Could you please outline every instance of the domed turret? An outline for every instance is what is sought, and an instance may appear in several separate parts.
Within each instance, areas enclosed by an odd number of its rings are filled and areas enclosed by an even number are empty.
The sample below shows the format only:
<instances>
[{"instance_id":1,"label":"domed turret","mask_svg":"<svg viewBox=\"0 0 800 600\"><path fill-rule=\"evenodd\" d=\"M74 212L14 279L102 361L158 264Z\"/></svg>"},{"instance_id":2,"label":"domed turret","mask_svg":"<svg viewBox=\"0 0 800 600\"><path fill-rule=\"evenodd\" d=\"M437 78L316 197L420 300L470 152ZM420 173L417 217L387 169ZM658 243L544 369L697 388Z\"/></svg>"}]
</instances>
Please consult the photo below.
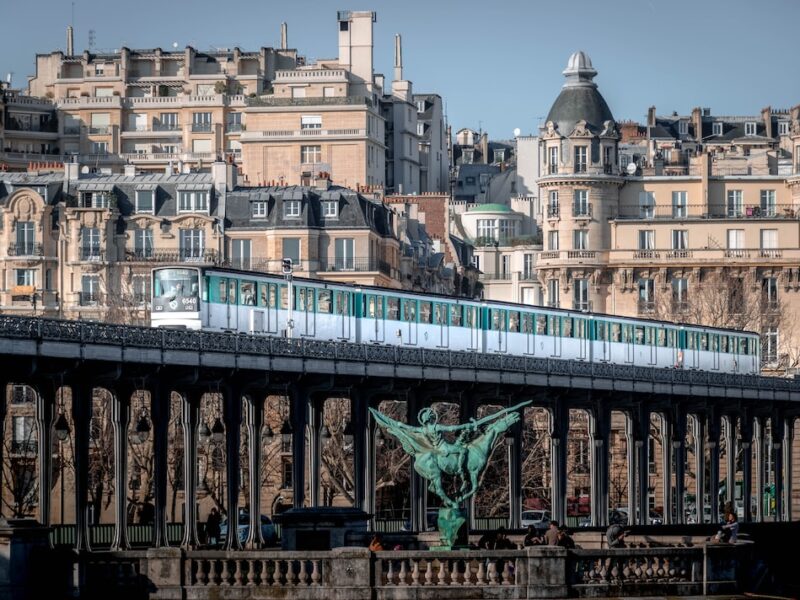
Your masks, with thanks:
<instances>
[{"instance_id":1,"label":"domed turret","mask_svg":"<svg viewBox=\"0 0 800 600\"><path fill-rule=\"evenodd\" d=\"M588 55L581 50L572 54L563 73L566 80L559 95L549 111L546 121L552 121L556 124L561 135L569 135L578 121L585 120L592 131L597 132L602 131L605 121L613 121L613 116L606 102L597 89L593 79L597 74Z\"/></svg>"}]
</instances>

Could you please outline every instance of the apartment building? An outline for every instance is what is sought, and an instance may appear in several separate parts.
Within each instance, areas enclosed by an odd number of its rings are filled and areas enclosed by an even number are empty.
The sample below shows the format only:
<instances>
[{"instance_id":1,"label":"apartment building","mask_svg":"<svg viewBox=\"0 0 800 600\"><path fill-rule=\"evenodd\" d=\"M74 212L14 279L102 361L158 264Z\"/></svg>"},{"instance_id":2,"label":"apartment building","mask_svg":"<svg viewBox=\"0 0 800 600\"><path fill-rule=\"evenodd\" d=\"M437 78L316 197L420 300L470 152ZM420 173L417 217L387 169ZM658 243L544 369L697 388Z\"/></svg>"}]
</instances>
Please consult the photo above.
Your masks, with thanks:
<instances>
[{"instance_id":1,"label":"apartment building","mask_svg":"<svg viewBox=\"0 0 800 600\"><path fill-rule=\"evenodd\" d=\"M536 265L547 305L618 314L647 316L760 329L765 365L780 370L797 368L795 314L800 307L797 261L800 244L796 227L800 216L800 171L796 158L800 150L800 105L788 111L763 110L759 116L715 117L709 109L697 109L689 116L658 117L652 108L645 128L627 126L625 162L620 154L621 130L594 82L597 73L588 56L581 52L572 55L564 72L566 81L540 132L541 177L537 180L542 197L544 249ZM725 299L715 318L711 306ZM759 308L748 316L748 306Z\"/></svg>"},{"instance_id":2,"label":"apartment building","mask_svg":"<svg viewBox=\"0 0 800 600\"><path fill-rule=\"evenodd\" d=\"M413 98L417 111L417 132L419 139L419 151L420 175L419 192L423 194L428 193L441 193L449 190L449 168L447 134L447 129L444 116L442 97L436 94L413 94Z\"/></svg>"}]
</instances>

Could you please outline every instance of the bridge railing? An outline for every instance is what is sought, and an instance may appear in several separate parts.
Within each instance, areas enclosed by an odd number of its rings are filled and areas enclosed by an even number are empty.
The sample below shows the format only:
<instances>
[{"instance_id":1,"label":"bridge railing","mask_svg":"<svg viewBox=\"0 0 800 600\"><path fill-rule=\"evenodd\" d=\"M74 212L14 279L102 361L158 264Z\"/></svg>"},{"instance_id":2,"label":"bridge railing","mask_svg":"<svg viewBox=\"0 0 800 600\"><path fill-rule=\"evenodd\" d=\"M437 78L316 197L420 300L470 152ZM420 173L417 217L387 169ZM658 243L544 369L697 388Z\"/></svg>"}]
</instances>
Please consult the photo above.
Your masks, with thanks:
<instances>
[{"instance_id":1,"label":"bridge railing","mask_svg":"<svg viewBox=\"0 0 800 600\"><path fill-rule=\"evenodd\" d=\"M313 358L370 363L383 363L437 368L506 371L554 376L600 378L657 383L739 387L769 390L800 391L800 379L795 379L683 369L650 367L527 356L367 344L299 338L285 338L250 334L181 330L0 315L0 337L119 346L158 349L164 351L181 351L260 355L279 357Z\"/></svg>"}]
</instances>

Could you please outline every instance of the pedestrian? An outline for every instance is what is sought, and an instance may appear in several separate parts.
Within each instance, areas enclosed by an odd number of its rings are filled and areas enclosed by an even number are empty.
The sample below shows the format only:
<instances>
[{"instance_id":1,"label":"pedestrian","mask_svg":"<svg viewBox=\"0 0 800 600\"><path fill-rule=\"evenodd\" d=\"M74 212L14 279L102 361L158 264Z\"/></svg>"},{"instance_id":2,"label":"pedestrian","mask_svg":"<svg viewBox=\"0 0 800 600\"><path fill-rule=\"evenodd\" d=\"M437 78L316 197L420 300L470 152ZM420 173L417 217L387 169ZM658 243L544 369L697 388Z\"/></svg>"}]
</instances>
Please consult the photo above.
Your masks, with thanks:
<instances>
[{"instance_id":1,"label":"pedestrian","mask_svg":"<svg viewBox=\"0 0 800 600\"><path fill-rule=\"evenodd\" d=\"M564 526L558 528L557 537L558 535L557 544L555 545L562 547L570 549L574 549L576 546L574 541L570 535L569 530Z\"/></svg>"},{"instance_id":2,"label":"pedestrian","mask_svg":"<svg viewBox=\"0 0 800 600\"><path fill-rule=\"evenodd\" d=\"M483 550L491 550L495 549L497 533L492 531L489 531L482 535L478 542L478 549Z\"/></svg>"},{"instance_id":3,"label":"pedestrian","mask_svg":"<svg viewBox=\"0 0 800 600\"><path fill-rule=\"evenodd\" d=\"M216 508L212 508L207 519L206 526L206 536L208 544L216 546L220 542L221 528L221 517Z\"/></svg>"},{"instance_id":4,"label":"pedestrian","mask_svg":"<svg viewBox=\"0 0 800 600\"><path fill-rule=\"evenodd\" d=\"M738 536L739 525L737 516L735 512L731 512L726 514L726 522L716 536L716 540L725 543L735 544L737 540Z\"/></svg>"},{"instance_id":5,"label":"pedestrian","mask_svg":"<svg viewBox=\"0 0 800 600\"><path fill-rule=\"evenodd\" d=\"M373 552L383 551L384 549L382 542L382 537L380 533L376 533L372 539L369 545L369 550Z\"/></svg>"},{"instance_id":6,"label":"pedestrian","mask_svg":"<svg viewBox=\"0 0 800 600\"><path fill-rule=\"evenodd\" d=\"M525 536L523 542L524 547L542 545L545 543L543 538L539 534L535 527L533 525L529 525Z\"/></svg>"},{"instance_id":7,"label":"pedestrian","mask_svg":"<svg viewBox=\"0 0 800 600\"><path fill-rule=\"evenodd\" d=\"M558 540L559 522L555 520L550 521L548 530L545 532L544 537L547 545L554 546L558 545Z\"/></svg>"},{"instance_id":8,"label":"pedestrian","mask_svg":"<svg viewBox=\"0 0 800 600\"><path fill-rule=\"evenodd\" d=\"M618 524L611 524L606 531L606 539L608 548L622 548L626 547L625 541L624 541L628 531Z\"/></svg>"},{"instance_id":9,"label":"pedestrian","mask_svg":"<svg viewBox=\"0 0 800 600\"><path fill-rule=\"evenodd\" d=\"M505 527L499 527L496 534L495 539L494 549L498 550L515 549L515 546L507 536L507 533Z\"/></svg>"}]
</instances>

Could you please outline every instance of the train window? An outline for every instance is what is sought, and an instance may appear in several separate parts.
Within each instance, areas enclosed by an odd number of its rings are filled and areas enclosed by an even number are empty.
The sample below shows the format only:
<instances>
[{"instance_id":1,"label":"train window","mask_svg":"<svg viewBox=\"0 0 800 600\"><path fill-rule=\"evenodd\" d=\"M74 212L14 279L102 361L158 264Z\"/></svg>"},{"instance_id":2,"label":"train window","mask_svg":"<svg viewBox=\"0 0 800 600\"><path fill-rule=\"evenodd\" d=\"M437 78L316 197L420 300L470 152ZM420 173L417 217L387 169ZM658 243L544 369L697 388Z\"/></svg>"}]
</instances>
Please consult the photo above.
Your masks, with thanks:
<instances>
[{"instance_id":1,"label":"train window","mask_svg":"<svg viewBox=\"0 0 800 600\"><path fill-rule=\"evenodd\" d=\"M687 332L687 341L688 349L695 350L697 346L696 333L694 332Z\"/></svg>"},{"instance_id":2,"label":"train window","mask_svg":"<svg viewBox=\"0 0 800 600\"><path fill-rule=\"evenodd\" d=\"M376 318L380 319L384 319L384 298L381 296L376 296L376 303L375 312Z\"/></svg>"},{"instance_id":3,"label":"train window","mask_svg":"<svg viewBox=\"0 0 800 600\"><path fill-rule=\"evenodd\" d=\"M530 314L531 313L527 313L522 315L522 333L529 334L533 333L533 327L534 315Z\"/></svg>"},{"instance_id":4,"label":"train window","mask_svg":"<svg viewBox=\"0 0 800 600\"><path fill-rule=\"evenodd\" d=\"M505 311L494 309L492 311L492 329L497 331L505 329Z\"/></svg>"},{"instance_id":5,"label":"train window","mask_svg":"<svg viewBox=\"0 0 800 600\"><path fill-rule=\"evenodd\" d=\"M618 323L611 323L611 342L621 342L621 325Z\"/></svg>"},{"instance_id":6,"label":"train window","mask_svg":"<svg viewBox=\"0 0 800 600\"><path fill-rule=\"evenodd\" d=\"M268 306L272 308L277 308L277 296L278 284L269 284Z\"/></svg>"},{"instance_id":7,"label":"train window","mask_svg":"<svg viewBox=\"0 0 800 600\"><path fill-rule=\"evenodd\" d=\"M562 319L562 337L566 337L569 338L573 337L573 319L570 317L566 317Z\"/></svg>"},{"instance_id":8,"label":"train window","mask_svg":"<svg viewBox=\"0 0 800 600\"><path fill-rule=\"evenodd\" d=\"M606 341L607 337L607 328L608 324L603 321L596 321L595 324L595 338L599 341Z\"/></svg>"},{"instance_id":9,"label":"train window","mask_svg":"<svg viewBox=\"0 0 800 600\"><path fill-rule=\"evenodd\" d=\"M462 311L463 307L460 305L450 305L450 324L453 326L462 326Z\"/></svg>"},{"instance_id":10,"label":"train window","mask_svg":"<svg viewBox=\"0 0 800 600\"><path fill-rule=\"evenodd\" d=\"M223 303L227 303L228 299L228 280L225 278L221 278L219 281L219 302Z\"/></svg>"},{"instance_id":11,"label":"train window","mask_svg":"<svg viewBox=\"0 0 800 600\"><path fill-rule=\"evenodd\" d=\"M343 315L349 315L349 293L345 292L335 292L335 308L336 314Z\"/></svg>"},{"instance_id":12,"label":"train window","mask_svg":"<svg viewBox=\"0 0 800 600\"><path fill-rule=\"evenodd\" d=\"M667 345L670 347L675 347L676 345L675 341L676 339L675 334L675 330L671 329L667 329Z\"/></svg>"},{"instance_id":13,"label":"train window","mask_svg":"<svg viewBox=\"0 0 800 600\"><path fill-rule=\"evenodd\" d=\"M627 324L622 326L622 343L631 343L633 338L632 331L633 329L631 325Z\"/></svg>"},{"instance_id":14,"label":"train window","mask_svg":"<svg viewBox=\"0 0 800 600\"><path fill-rule=\"evenodd\" d=\"M711 350L715 352L719 350L719 337L717 334L713 334L709 337L711 337Z\"/></svg>"},{"instance_id":15,"label":"train window","mask_svg":"<svg viewBox=\"0 0 800 600\"><path fill-rule=\"evenodd\" d=\"M540 335L547 335L547 317L544 315L536 315L536 333Z\"/></svg>"},{"instance_id":16,"label":"train window","mask_svg":"<svg viewBox=\"0 0 800 600\"><path fill-rule=\"evenodd\" d=\"M259 294L259 307L268 307L267 284L258 284Z\"/></svg>"},{"instance_id":17,"label":"train window","mask_svg":"<svg viewBox=\"0 0 800 600\"><path fill-rule=\"evenodd\" d=\"M288 309L288 288L284 285L280 285L280 308L285 310Z\"/></svg>"},{"instance_id":18,"label":"train window","mask_svg":"<svg viewBox=\"0 0 800 600\"><path fill-rule=\"evenodd\" d=\"M228 289L228 301L232 304L237 304L237 280L233 279L230 279Z\"/></svg>"},{"instance_id":19,"label":"train window","mask_svg":"<svg viewBox=\"0 0 800 600\"><path fill-rule=\"evenodd\" d=\"M509 311L509 318L508 331L513 332L519 332L520 324L520 313L517 311Z\"/></svg>"},{"instance_id":20,"label":"train window","mask_svg":"<svg viewBox=\"0 0 800 600\"><path fill-rule=\"evenodd\" d=\"M404 299L402 302L403 320L407 322L412 322L416 321L416 300Z\"/></svg>"},{"instance_id":21,"label":"train window","mask_svg":"<svg viewBox=\"0 0 800 600\"><path fill-rule=\"evenodd\" d=\"M646 327L645 330L645 343L648 345L653 345L654 343L654 328L650 327Z\"/></svg>"},{"instance_id":22,"label":"train window","mask_svg":"<svg viewBox=\"0 0 800 600\"><path fill-rule=\"evenodd\" d=\"M575 337L579 339L586 339L586 321L583 319L575 319Z\"/></svg>"},{"instance_id":23,"label":"train window","mask_svg":"<svg viewBox=\"0 0 800 600\"><path fill-rule=\"evenodd\" d=\"M721 335L720 337L719 335L720 347L720 351L723 353L728 353L728 337L725 335Z\"/></svg>"},{"instance_id":24,"label":"train window","mask_svg":"<svg viewBox=\"0 0 800 600\"><path fill-rule=\"evenodd\" d=\"M465 307L465 322L467 327L477 327L476 314L476 307Z\"/></svg>"},{"instance_id":25,"label":"train window","mask_svg":"<svg viewBox=\"0 0 800 600\"><path fill-rule=\"evenodd\" d=\"M300 304L299 309L308 312L314 312L314 288L305 288L300 290L305 294L300 296Z\"/></svg>"},{"instance_id":26,"label":"train window","mask_svg":"<svg viewBox=\"0 0 800 600\"><path fill-rule=\"evenodd\" d=\"M395 298L387 298L387 318L390 320L399 320L399 300Z\"/></svg>"},{"instance_id":27,"label":"train window","mask_svg":"<svg viewBox=\"0 0 800 600\"><path fill-rule=\"evenodd\" d=\"M240 296L242 304L251 306L255 306L256 302L256 286L255 282L249 281L242 281L240 291Z\"/></svg>"},{"instance_id":28,"label":"train window","mask_svg":"<svg viewBox=\"0 0 800 600\"><path fill-rule=\"evenodd\" d=\"M431 302L423 301L419 303L420 323L431 323Z\"/></svg>"},{"instance_id":29,"label":"train window","mask_svg":"<svg viewBox=\"0 0 800 600\"><path fill-rule=\"evenodd\" d=\"M708 334L704 332L700 334L700 350L703 351L707 351L708 349Z\"/></svg>"},{"instance_id":30,"label":"train window","mask_svg":"<svg viewBox=\"0 0 800 600\"><path fill-rule=\"evenodd\" d=\"M446 323L446 312L447 306L436 302L433 306L433 323L440 325Z\"/></svg>"},{"instance_id":31,"label":"train window","mask_svg":"<svg viewBox=\"0 0 800 600\"><path fill-rule=\"evenodd\" d=\"M733 335L728 337L728 342L729 352L732 353L736 353L737 344L736 343L736 339Z\"/></svg>"},{"instance_id":32,"label":"train window","mask_svg":"<svg viewBox=\"0 0 800 600\"><path fill-rule=\"evenodd\" d=\"M560 321L558 317L553 315L548 315L547 322L547 330L551 336L559 336L560 332Z\"/></svg>"},{"instance_id":33,"label":"train window","mask_svg":"<svg viewBox=\"0 0 800 600\"><path fill-rule=\"evenodd\" d=\"M366 309L365 313L367 318L375 318L375 303L376 301L374 296L369 295L365 297Z\"/></svg>"}]
</instances>

